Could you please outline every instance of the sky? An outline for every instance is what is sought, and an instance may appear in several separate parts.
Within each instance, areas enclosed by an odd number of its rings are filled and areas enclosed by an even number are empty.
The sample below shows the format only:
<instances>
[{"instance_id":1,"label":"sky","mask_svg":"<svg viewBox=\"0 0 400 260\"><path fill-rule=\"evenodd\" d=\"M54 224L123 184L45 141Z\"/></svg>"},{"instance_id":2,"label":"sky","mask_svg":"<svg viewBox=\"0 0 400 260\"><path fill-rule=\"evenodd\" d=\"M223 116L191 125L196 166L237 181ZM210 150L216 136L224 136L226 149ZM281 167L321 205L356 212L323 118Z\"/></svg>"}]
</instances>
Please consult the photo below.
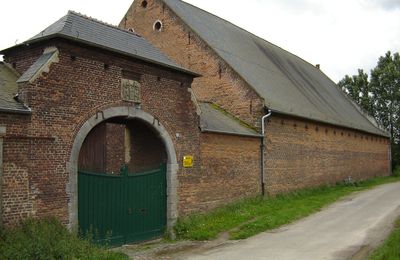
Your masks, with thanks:
<instances>
[{"instance_id":1,"label":"sky","mask_svg":"<svg viewBox=\"0 0 400 260\"><path fill-rule=\"evenodd\" d=\"M323 72L336 82L343 78L347 74L352 75L357 73L357 69L361 68L368 72L375 67L379 57L384 55L387 51L400 52L400 0L248 0L244 1L230 0L185 0L190 3L225 19L283 48L313 64L320 64ZM117 26L131 4L133 0L70 0L66 1L44 0L12 0L2 4L2 9L0 15L0 49L4 49L23 42L41 31L66 14L68 10L73 10Z\"/></svg>"}]
</instances>

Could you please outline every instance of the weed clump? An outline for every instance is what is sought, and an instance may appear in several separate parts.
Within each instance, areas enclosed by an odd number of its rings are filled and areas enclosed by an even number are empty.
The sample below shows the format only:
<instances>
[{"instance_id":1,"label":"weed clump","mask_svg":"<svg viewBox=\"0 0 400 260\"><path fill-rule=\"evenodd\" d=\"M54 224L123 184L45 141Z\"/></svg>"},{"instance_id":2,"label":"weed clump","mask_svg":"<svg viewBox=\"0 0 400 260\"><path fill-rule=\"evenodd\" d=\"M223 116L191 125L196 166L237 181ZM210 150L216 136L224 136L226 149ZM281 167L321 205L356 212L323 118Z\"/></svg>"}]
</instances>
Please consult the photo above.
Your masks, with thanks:
<instances>
[{"instance_id":1,"label":"weed clump","mask_svg":"<svg viewBox=\"0 0 400 260\"><path fill-rule=\"evenodd\" d=\"M75 234L69 232L59 221L54 218L46 219L28 219L17 226L0 231L0 259L113 259L117 260L122 259L128 259L128 257L122 253L112 252L96 246L92 244L86 239L81 239Z\"/></svg>"}]
</instances>

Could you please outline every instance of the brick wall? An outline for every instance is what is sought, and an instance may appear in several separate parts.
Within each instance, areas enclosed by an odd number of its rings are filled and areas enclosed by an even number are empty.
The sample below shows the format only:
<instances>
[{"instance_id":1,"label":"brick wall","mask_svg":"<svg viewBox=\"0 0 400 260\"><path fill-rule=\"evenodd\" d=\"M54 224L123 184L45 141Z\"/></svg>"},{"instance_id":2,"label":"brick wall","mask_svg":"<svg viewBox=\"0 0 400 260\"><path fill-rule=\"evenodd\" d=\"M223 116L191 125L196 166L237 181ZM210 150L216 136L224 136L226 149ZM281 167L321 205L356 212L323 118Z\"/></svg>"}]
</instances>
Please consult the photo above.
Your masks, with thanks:
<instances>
[{"instance_id":1,"label":"brick wall","mask_svg":"<svg viewBox=\"0 0 400 260\"><path fill-rule=\"evenodd\" d=\"M158 0L147 0L148 4L146 8L141 7L141 1L135 1L126 14L125 18L120 22L120 27L128 29L132 28L141 35L161 50L169 57L177 63L188 69L196 72L204 76L195 79L192 85L193 90L199 100L204 101L210 101L215 103L247 123L255 125L259 125L259 118L262 112L263 100L233 71L230 68L225 62L186 26L164 5ZM161 32L153 30L153 24L158 20L162 21L163 26Z\"/></svg>"},{"instance_id":2,"label":"brick wall","mask_svg":"<svg viewBox=\"0 0 400 260\"><path fill-rule=\"evenodd\" d=\"M189 90L191 77L142 62L87 47L72 45L64 41L58 40L50 42L45 46L33 45L23 47L6 54L6 62L15 63L21 73L30 66L24 64L32 63L41 51L49 46L58 46L60 53L58 63L52 64L49 73L45 73L32 84L25 85L23 91L32 110L32 116L10 116L1 114L1 125L10 125L4 144L4 159L5 165L3 191L5 225L12 224L29 214L36 216L54 215L64 222L68 223L68 199L66 189L68 178L66 166L75 136L83 123L98 112L107 108L134 104L121 101L121 91L120 82L123 70L134 72L141 75L142 109L157 118L170 134L180 162L183 155L191 154L198 158L199 133L197 124L198 120ZM191 169L179 169L178 178L195 175L199 169L196 167ZM9 138L17 133L21 134L23 141ZM180 132L179 139L175 134Z\"/></svg>"},{"instance_id":3,"label":"brick wall","mask_svg":"<svg viewBox=\"0 0 400 260\"><path fill-rule=\"evenodd\" d=\"M380 137L362 132L298 119L291 117L280 116L275 114L270 120L266 129L266 150L265 179L268 191L273 194L308 187L334 184L342 181L350 176L354 180L364 180L372 177L389 175L388 146L390 141L386 138Z\"/></svg>"},{"instance_id":4,"label":"brick wall","mask_svg":"<svg viewBox=\"0 0 400 260\"><path fill-rule=\"evenodd\" d=\"M255 196L260 194L260 139L256 138L235 136L210 133L202 133L200 149L201 157L201 161L194 159L194 165L201 165L201 173L195 176L189 176L180 183L180 199L179 204L180 212L187 214L199 211L206 211L221 205L243 198Z\"/></svg>"},{"instance_id":5,"label":"brick wall","mask_svg":"<svg viewBox=\"0 0 400 260\"><path fill-rule=\"evenodd\" d=\"M106 126L106 167L106 172L115 174L120 172L121 167L125 164L125 124L119 124L107 123Z\"/></svg>"},{"instance_id":6,"label":"brick wall","mask_svg":"<svg viewBox=\"0 0 400 260\"><path fill-rule=\"evenodd\" d=\"M29 134L29 132L25 125L30 123L30 117L25 115L0 114L0 125L5 126L7 133L3 141L3 165L2 188L2 197L3 201L2 205L3 219L4 223L16 223L20 218L24 218L35 214L32 200L35 196L35 190L30 188L30 178L29 174L30 166L29 155L30 157L29 149L32 141L23 137Z\"/></svg>"},{"instance_id":7,"label":"brick wall","mask_svg":"<svg viewBox=\"0 0 400 260\"><path fill-rule=\"evenodd\" d=\"M147 126L137 121L128 124L128 128L130 133L131 150L130 152L131 156L131 160L129 166L129 170L132 172L139 172L159 168L161 164L165 164L167 161L167 156L164 145L159 137Z\"/></svg>"}]
</instances>

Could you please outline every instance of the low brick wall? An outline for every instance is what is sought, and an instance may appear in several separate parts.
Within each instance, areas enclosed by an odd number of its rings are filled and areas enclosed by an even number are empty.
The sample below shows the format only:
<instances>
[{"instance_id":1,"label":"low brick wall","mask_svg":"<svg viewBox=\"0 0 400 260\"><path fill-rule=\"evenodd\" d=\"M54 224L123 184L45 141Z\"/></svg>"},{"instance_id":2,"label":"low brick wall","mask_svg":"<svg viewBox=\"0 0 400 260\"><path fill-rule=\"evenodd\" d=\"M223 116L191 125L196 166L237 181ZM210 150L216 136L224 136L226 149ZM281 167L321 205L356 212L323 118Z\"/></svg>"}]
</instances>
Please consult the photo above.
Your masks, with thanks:
<instances>
[{"instance_id":1,"label":"low brick wall","mask_svg":"<svg viewBox=\"0 0 400 260\"><path fill-rule=\"evenodd\" d=\"M268 192L274 194L307 187L312 187L338 183L349 177L355 180L364 180L372 177L389 175L389 139L358 131L282 116L274 115L268 124L266 132L266 148L265 179Z\"/></svg>"},{"instance_id":2,"label":"low brick wall","mask_svg":"<svg viewBox=\"0 0 400 260\"><path fill-rule=\"evenodd\" d=\"M179 210L185 215L195 212L202 211L207 211L218 206L240 199L247 197L251 197L260 194L260 138L255 138L209 133L202 133L200 137L201 139L200 149L201 161L195 161L195 164L201 164L201 170L199 174L195 176L179 176L180 186L179 192L180 196Z\"/></svg>"}]
</instances>

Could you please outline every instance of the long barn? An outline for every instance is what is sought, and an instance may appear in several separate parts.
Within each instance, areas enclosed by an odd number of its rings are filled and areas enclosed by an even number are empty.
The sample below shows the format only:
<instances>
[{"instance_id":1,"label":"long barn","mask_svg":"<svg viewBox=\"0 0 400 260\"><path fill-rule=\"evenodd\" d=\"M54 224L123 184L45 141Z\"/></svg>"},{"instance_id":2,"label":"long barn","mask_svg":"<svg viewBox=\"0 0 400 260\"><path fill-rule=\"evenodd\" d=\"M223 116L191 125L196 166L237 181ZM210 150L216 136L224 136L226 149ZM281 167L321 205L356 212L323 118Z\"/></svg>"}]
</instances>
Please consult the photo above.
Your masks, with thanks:
<instances>
[{"instance_id":1,"label":"long barn","mask_svg":"<svg viewBox=\"0 0 400 260\"><path fill-rule=\"evenodd\" d=\"M347 98L336 85L317 68L296 56L220 18L179 0L134 1L118 28L72 11L27 41L2 51L5 60L0 65L0 220L3 225L12 225L29 216L40 217L55 216L72 230L96 230L100 243L105 239L115 245L145 240L160 236L166 231L171 231L178 217L209 210L225 203L262 194L275 194L302 188L333 184L348 179L359 180L390 174L389 135Z\"/></svg>"}]
</instances>

